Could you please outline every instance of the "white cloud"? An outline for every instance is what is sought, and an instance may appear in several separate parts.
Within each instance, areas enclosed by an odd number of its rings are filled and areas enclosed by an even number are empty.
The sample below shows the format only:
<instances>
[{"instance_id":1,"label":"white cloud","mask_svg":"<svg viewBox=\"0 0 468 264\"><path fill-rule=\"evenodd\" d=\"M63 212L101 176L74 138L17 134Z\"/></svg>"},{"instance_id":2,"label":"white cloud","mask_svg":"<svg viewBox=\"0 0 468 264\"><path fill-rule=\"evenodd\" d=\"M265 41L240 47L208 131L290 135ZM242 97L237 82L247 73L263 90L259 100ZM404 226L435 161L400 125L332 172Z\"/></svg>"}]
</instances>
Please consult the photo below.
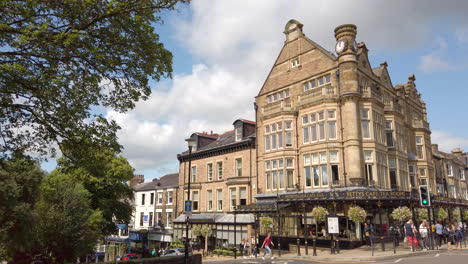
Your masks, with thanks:
<instances>
[{"instance_id":1,"label":"white cloud","mask_svg":"<svg viewBox=\"0 0 468 264\"><path fill-rule=\"evenodd\" d=\"M452 69L456 67L452 65L451 65L447 62L441 59L439 56L435 55L425 55L421 57L421 61L419 67L423 72L428 72L447 71Z\"/></svg>"},{"instance_id":2,"label":"white cloud","mask_svg":"<svg viewBox=\"0 0 468 264\"><path fill-rule=\"evenodd\" d=\"M445 152L449 152L455 148L460 148L466 151L468 151L468 138L455 136L448 132L442 131L433 131L431 136L432 144L438 144L439 148L439 150L441 150Z\"/></svg>"},{"instance_id":3,"label":"white cloud","mask_svg":"<svg viewBox=\"0 0 468 264\"><path fill-rule=\"evenodd\" d=\"M232 122L238 118L254 118L252 103L257 89L247 83L225 71L220 67L208 67L204 65L195 65L191 74L187 75L175 75L172 89L163 92L154 91L151 97L146 101L138 103L134 110L124 114L113 111L107 111L107 118L116 121L122 128L118 133L119 141L124 147L123 155L128 158L131 164L138 170L152 169L176 162L176 154L185 149L185 138L195 131L212 131L217 134L232 129ZM176 170L175 165L170 165L168 169ZM152 178L160 175L148 175L147 177Z\"/></svg>"},{"instance_id":4,"label":"white cloud","mask_svg":"<svg viewBox=\"0 0 468 264\"><path fill-rule=\"evenodd\" d=\"M126 114L108 113L108 117L116 119L123 129L119 134L121 144L125 147L124 154L138 170L159 168L176 160L175 155L185 148L184 139L192 132L213 130L218 133L232 128L232 122L239 117L254 119L253 101L277 56L285 38L282 33L288 20L295 18L304 24L304 34L330 51L334 48L334 28L340 24L353 23L358 26L358 41L365 41L370 50L395 51L407 50L423 45L432 33L432 25L448 15L453 20L464 17L464 11L468 9L468 1L454 1L442 2L437 0L393 1L379 1L369 0L357 1L299 0L295 1L245 0L198 0L191 3L191 15L183 21L176 12L167 21L176 39L203 64L194 65L192 73L185 75L175 75L171 88L162 90L155 90L148 101L139 103L134 110ZM449 67L439 58L429 56L426 60L428 70ZM461 21L458 26L468 25L467 21Z\"/></svg>"}]
</instances>

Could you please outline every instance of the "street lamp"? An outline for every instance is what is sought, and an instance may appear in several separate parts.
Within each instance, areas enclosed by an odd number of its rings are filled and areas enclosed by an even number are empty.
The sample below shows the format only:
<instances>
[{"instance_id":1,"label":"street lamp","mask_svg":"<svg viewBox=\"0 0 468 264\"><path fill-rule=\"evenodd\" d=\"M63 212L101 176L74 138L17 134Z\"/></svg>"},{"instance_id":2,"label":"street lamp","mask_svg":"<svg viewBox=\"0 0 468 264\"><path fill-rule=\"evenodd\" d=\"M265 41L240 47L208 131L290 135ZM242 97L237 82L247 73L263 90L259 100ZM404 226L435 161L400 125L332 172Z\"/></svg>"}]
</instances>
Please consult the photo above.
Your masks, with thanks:
<instances>
[{"instance_id":1,"label":"street lamp","mask_svg":"<svg viewBox=\"0 0 468 264\"><path fill-rule=\"evenodd\" d=\"M196 140L192 138L189 138L185 140L187 142L189 151L188 156L189 163L188 180L188 184L187 201L190 201L190 193L191 173L191 158L192 150L196 145ZM190 215L186 214L186 233L185 248L185 252L184 263L186 264L188 263L189 249L189 241L188 237L189 227L189 216Z\"/></svg>"}]
</instances>

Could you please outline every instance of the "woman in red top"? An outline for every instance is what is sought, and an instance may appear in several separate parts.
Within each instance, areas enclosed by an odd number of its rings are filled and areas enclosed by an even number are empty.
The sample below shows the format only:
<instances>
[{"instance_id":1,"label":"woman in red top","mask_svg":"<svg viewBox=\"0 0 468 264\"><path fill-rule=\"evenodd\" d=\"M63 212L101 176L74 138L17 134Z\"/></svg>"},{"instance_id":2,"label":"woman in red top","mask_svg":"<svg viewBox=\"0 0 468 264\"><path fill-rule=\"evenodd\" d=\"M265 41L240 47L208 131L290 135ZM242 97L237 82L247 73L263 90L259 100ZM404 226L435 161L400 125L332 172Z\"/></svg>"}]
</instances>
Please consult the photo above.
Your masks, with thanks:
<instances>
[{"instance_id":1,"label":"woman in red top","mask_svg":"<svg viewBox=\"0 0 468 264\"><path fill-rule=\"evenodd\" d=\"M269 245L274 246L274 244L271 239L271 232L268 232L267 236L264 241L261 248L263 248L264 246L265 250L262 259L265 259L265 256L268 251L269 254L271 259L274 259L272 252Z\"/></svg>"}]
</instances>

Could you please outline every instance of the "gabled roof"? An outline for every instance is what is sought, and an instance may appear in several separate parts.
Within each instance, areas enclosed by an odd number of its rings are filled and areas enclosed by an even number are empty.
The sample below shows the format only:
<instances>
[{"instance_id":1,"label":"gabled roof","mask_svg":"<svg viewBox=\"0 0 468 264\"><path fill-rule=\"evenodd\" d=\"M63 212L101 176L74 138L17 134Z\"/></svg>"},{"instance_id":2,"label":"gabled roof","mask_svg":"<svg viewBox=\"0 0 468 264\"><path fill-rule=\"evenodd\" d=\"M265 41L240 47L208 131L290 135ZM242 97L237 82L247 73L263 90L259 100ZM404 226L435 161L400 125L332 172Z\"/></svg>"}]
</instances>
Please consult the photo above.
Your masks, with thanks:
<instances>
[{"instance_id":1,"label":"gabled roof","mask_svg":"<svg viewBox=\"0 0 468 264\"><path fill-rule=\"evenodd\" d=\"M135 191L148 191L153 190L164 189L178 186L178 179L179 181L178 173L170 173L172 174L167 174L163 176L158 179L154 179L150 182L145 182L135 186Z\"/></svg>"}]
</instances>

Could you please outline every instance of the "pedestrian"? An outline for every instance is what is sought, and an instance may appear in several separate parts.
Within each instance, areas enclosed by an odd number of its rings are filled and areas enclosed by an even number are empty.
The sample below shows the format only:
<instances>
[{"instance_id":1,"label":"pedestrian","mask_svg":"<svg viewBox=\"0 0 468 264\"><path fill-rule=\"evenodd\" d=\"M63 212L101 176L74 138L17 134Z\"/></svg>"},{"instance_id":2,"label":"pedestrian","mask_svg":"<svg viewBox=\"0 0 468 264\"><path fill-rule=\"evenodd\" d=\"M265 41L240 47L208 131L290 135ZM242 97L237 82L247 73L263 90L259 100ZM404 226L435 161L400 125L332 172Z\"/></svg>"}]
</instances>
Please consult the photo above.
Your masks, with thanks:
<instances>
[{"instance_id":1,"label":"pedestrian","mask_svg":"<svg viewBox=\"0 0 468 264\"><path fill-rule=\"evenodd\" d=\"M414 220L410 219L405 223L404 227L405 233L406 239L407 237L408 244L410 247L410 251L414 251L412 247L417 248L418 246L418 242L415 236L417 231L413 223L413 221Z\"/></svg>"},{"instance_id":2,"label":"pedestrian","mask_svg":"<svg viewBox=\"0 0 468 264\"><path fill-rule=\"evenodd\" d=\"M451 223L447 221L447 223L445 227L445 229L447 233L447 248L448 250L452 250L452 245L455 244L455 231L454 231Z\"/></svg>"},{"instance_id":3,"label":"pedestrian","mask_svg":"<svg viewBox=\"0 0 468 264\"><path fill-rule=\"evenodd\" d=\"M452 224L452 228L454 231L454 238L457 251L461 249L461 243L463 236L463 234L456 221L455 220Z\"/></svg>"},{"instance_id":4,"label":"pedestrian","mask_svg":"<svg viewBox=\"0 0 468 264\"><path fill-rule=\"evenodd\" d=\"M244 250L244 239L242 239L239 244L239 248L240 254L243 254Z\"/></svg>"},{"instance_id":5,"label":"pedestrian","mask_svg":"<svg viewBox=\"0 0 468 264\"><path fill-rule=\"evenodd\" d=\"M243 258L247 258L249 256L250 250L250 243L248 239L249 238L245 238L244 246L243 250L244 254L243 252Z\"/></svg>"},{"instance_id":6,"label":"pedestrian","mask_svg":"<svg viewBox=\"0 0 468 264\"><path fill-rule=\"evenodd\" d=\"M261 248L265 248L265 250L262 258L264 261L266 253L268 252L270 256L270 259L274 259L272 252L269 245L274 246L274 242L273 244L271 237L271 232L268 232L267 236L263 242Z\"/></svg>"},{"instance_id":7,"label":"pedestrian","mask_svg":"<svg viewBox=\"0 0 468 264\"><path fill-rule=\"evenodd\" d=\"M154 248L151 253L151 254L153 257L156 256L157 251L156 248Z\"/></svg>"},{"instance_id":8,"label":"pedestrian","mask_svg":"<svg viewBox=\"0 0 468 264\"><path fill-rule=\"evenodd\" d=\"M443 235L443 227L439 220L436 221L435 230L438 241L439 246L440 248L442 244L442 240L444 236Z\"/></svg>"},{"instance_id":9,"label":"pedestrian","mask_svg":"<svg viewBox=\"0 0 468 264\"><path fill-rule=\"evenodd\" d=\"M428 229L430 228L428 222L425 220L423 220L419 228L419 232L421 236L423 244L423 250L427 250L429 245L428 244Z\"/></svg>"},{"instance_id":10,"label":"pedestrian","mask_svg":"<svg viewBox=\"0 0 468 264\"><path fill-rule=\"evenodd\" d=\"M251 254L251 258L253 258L253 257L257 258L258 239L257 238L251 237L251 243L252 247L251 245L252 250L251 248L252 253Z\"/></svg>"},{"instance_id":11,"label":"pedestrian","mask_svg":"<svg viewBox=\"0 0 468 264\"><path fill-rule=\"evenodd\" d=\"M364 233L366 244L369 248L371 246L371 242L370 242L372 230L368 223L366 222L364 222Z\"/></svg>"}]
</instances>

